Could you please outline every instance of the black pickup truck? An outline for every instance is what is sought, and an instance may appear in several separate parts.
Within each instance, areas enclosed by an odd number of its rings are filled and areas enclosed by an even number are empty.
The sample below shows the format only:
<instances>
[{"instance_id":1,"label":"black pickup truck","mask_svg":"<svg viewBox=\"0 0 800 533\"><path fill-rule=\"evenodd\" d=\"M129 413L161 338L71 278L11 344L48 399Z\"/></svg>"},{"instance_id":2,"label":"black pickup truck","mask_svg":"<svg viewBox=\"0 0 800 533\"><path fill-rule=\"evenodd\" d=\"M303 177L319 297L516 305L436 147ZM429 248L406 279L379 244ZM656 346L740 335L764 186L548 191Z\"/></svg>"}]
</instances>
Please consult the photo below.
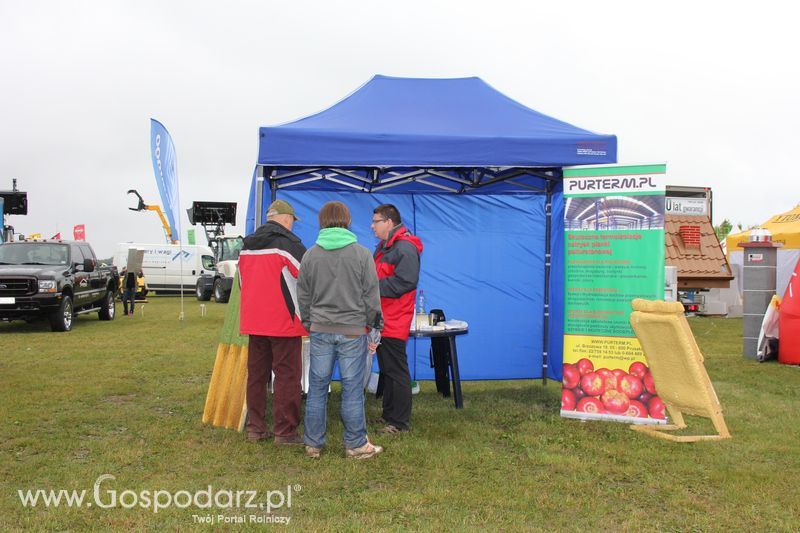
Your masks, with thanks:
<instances>
[{"instance_id":1,"label":"black pickup truck","mask_svg":"<svg viewBox=\"0 0 800 533\"><path fill-rule=\"evenodd\" d=\"M0 321L21 320L31 321L40 317L48 317L52 331L69 331L72 327L74 317L80 314L98 312L100 320L113 320L115 315L115 294L119 286L119 275L115 267L98 266L96 257L89 243L66 241L31 241L0 244Z\"/></svg>"}]
</instances>

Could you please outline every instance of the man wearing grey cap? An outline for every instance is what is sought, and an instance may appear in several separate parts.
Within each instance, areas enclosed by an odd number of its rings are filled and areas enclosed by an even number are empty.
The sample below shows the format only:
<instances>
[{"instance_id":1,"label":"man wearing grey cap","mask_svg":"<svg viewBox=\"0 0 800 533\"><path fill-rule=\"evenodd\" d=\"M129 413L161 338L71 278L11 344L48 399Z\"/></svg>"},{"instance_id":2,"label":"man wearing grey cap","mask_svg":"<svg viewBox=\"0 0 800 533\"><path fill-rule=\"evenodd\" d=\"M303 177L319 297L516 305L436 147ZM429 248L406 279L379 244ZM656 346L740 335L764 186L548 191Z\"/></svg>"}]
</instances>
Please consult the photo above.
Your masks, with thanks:
<instances>
[{"instance_id":1,"label":"man wearing grey cap","mask_svg":"<svg viewBox=\"0 0 800 533\"><path fill-rule=\"evenodd\" d=\"M302 363L301 359L302 337L307 334L302 324L297 303L296 286L301 260L306 250L301 241L291 230L297 217L292 206L284 200L277 200L269 206L267 213L268 221L245 239L238 266L241 284L240 333L249 335L248 356L247 411L248 415L247 429L249 441L265 440L274 436L274 443L284 445L303 445L303 439L296 433L300 422ZM274 432L269 430L265 421L266 391L273 371L275 375L272 402Z\"/></svg>"}]
</instances>

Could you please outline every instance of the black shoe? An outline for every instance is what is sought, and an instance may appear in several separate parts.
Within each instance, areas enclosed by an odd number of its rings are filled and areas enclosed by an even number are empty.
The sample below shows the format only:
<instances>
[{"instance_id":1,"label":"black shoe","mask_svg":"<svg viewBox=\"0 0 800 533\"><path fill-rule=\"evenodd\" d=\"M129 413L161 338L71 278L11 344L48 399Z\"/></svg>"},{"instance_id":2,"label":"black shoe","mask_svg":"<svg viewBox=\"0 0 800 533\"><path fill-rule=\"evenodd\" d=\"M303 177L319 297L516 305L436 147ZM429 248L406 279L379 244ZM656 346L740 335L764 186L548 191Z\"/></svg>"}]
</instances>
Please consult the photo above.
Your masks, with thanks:
<instances>
[{"instance_id":1,"label":"black shoe","mask_svg":"<svg viewBox=\"0 0 800 533\"><path fill-rule=\"evenodd\" d=\"M269 430L263 433L252 432L248 432L247 438L251 442L257 442L270 439L274 437L273 433Z\"/></svg>"},{"instance_id":2,"label":"black shoe","mask_svg":"<svg viewBox=\"0 0 800 533\"><path fill-rule=\"evenodd\" d=\"M392 424L388 424L383 427L376 430L377 433L384 435L391 435L409 432L409 428L401 428Z\"/></svg>"},{"instance_id":3,"label":"black shoe","mask_svg":"<svg viewBox=\"0 0 800 533\"><path fill-rule=\"evenodd\" d=\"M304 445L304 439L300 435L294 434L295 435L284 436L280 436L276 435L274 438L274 443L277 445L290 445Z\"/></svg>"}]
</instances>

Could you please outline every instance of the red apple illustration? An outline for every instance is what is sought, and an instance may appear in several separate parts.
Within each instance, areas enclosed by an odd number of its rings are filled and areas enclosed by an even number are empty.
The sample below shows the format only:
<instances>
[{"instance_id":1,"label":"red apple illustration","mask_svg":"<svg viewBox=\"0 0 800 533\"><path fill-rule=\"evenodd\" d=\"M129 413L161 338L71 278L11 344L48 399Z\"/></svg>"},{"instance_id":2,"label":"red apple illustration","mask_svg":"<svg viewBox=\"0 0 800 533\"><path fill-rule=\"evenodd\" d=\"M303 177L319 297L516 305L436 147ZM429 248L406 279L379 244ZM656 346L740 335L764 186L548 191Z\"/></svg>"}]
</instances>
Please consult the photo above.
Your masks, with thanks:
<instances>
[{"instance_id":1,"label":"red apple illustration","mask_svg":"<svg viewBox=\"0 0 800 533\"><path fill-rule=\"evenodd\" d=\"M589 396L600 396L605 390L605 378L601 375L595 372L592 372L582 377L580 381L580 388Z\"/></svg>"},{"instance_id":2,"label":"red apple illustration","mask_svg":"<svg viewBox=\"0 0 800 533\"><path fill-rule=\"evenodd\" d=\"M570 390L566 389L562 389L561 410L575 410L577 403L576 397L574 393Z\"/></svg>"},{"instance_id":3,"label":"red apple illustration","mask_svg":"<svg viewBox=\"0 0 800 533\"><path fill-rule=\"evenodd\" d=\"M637 377L629 374L626 374L618 379L617 390L623 393L631 399L635 399L641 395L644 390L644 387L641 380Z\"/></svg>"},{"instance_id":4,"label":"red apple illustration","mask_svg":"<svg viewBox=\"0 0 800 533\"><path fill-rule=\"evenodd\" d=\"M632 362L629 368L629 374L634 375L641 379L643 379L648 372L648 368L644 363L640 362Z\"/></svg>"},{"instance_id":5,"label":"red apple illustration","mask_svg":"<svg viewBox=\"0 0 800 533\"><path fill-rule=\"evenodd\" d=\"M617 378L611 370L604 368L599 369L595 372L600 375L604 378L605 384L605 390L616 389L617 382Z\"/></svg>"},{"instance_id":6,"label":"red apple illustration","mask_svg":"<svg viewBox=\"0 0 800 533\"><path fill-rule=\"evenodd\" d=\"M658 419L665 419L665 405L663 401L658 396L654 396L650 401L648 405L648 411L651 418Z\"/></svg>"},{"instance_id":7,"label":"red apple illustration","mask_svg":"<svg viewBox=\"0 0 800 533\"><path fill-rule=\"evenodd\" d=\"M622 414L626 412L630 406L630 399L623 393L612 389L606 391L601 397L603 405L608 412L614 414Z\"/></svg>"},{"instance_id":8,"label":"red apple illustration","mask_svg":"<svg viewBox=\"0 0 800 533\"><path fill-rule=\"evenodd\" d=\"M606 413L602 403L599 399L592 397L585 397L578 402L577 409L579 412L599 414Z\"/></svg>"},{"instance_id":9,"label":"red apple illustration","mask_svg":"<svg viewBox=\"0 0 800 533\"><path fill-rule=\"evenodd\" d=\"M649 373L643 378L643 383L646 390L651 394L656 395L657 393L654 381L651 373L647 372Z\"/></svg>"},{"instance_id":10,"label":"red apple illustration","mask_svg":"<svg viewBox=\"0 0 800 533\"><path fill-rule=\"evenodd\" d=\"M583 358L578 361L576 365L581 375L585 375L594 371L594 366L591 360Z\"/></svg>"},{"instance_id":11,"label":"red apple illustration","mask_svg":"<svg viewBox=\"0 0 800 533\"><path fill-rule=\"evenodd\" d=\"M608 376L613 374L610 369L605 368L601 368L596 370L595 371L595 372L605 377L609 377Z\"/></svg>"},{"instance_id":12,"label":"red apple illustration","mask_svg":"<svg viewBox=\"0 0 800 533\"><path fill-rule=\"evenodd\" d=\"M628 409L625 414L627 416L641 418L646 418L648 415L648 410L642 402L635 400L631 400L630 405Z\"/></svg>"},{"instance_id":13,"label":"red apple illustration","mask_svg":"<svg viewBox=\"0 0 800 533\"><path fill-rule=\"evenodd\" d=\"M581 378L581 374L575 366L571 364L563 364L563 378L562 383L564 388L568 389L572 389L576 387L579 383Z\"/></svg>"}]
</instances>

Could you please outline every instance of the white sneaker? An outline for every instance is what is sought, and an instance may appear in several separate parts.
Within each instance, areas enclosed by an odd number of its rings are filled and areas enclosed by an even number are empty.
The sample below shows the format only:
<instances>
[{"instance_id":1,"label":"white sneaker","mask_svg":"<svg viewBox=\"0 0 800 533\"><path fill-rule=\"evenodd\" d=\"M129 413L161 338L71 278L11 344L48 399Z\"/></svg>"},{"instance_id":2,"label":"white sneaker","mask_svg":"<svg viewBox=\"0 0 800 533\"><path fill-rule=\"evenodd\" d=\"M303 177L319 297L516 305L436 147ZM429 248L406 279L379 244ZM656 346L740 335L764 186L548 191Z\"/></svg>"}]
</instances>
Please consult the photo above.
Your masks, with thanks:
<instances>
[{"instance_id":1,"label":"white sneaker","mask_svg":"<svg viewBox=\"0 0 800 533\"><path fill-rule=\"evenodd\" d=\"M321 448L318 448L306 445L305 448L305 455L310 458L316 458L314 459L320 458L321 450Z\"/></svg>"},{"instance_id":2,"label":"white sneaker","mask_svg":"<svg viewBox=\"0 0 800 533\"><path fill-rule=\"evenodd\" d=\"M346 449L346 458L363 459L370 458L383 452L384 448L380 446L374 445L369 440L362 446L358 448Z\"/></svg>"}]
</instances>

